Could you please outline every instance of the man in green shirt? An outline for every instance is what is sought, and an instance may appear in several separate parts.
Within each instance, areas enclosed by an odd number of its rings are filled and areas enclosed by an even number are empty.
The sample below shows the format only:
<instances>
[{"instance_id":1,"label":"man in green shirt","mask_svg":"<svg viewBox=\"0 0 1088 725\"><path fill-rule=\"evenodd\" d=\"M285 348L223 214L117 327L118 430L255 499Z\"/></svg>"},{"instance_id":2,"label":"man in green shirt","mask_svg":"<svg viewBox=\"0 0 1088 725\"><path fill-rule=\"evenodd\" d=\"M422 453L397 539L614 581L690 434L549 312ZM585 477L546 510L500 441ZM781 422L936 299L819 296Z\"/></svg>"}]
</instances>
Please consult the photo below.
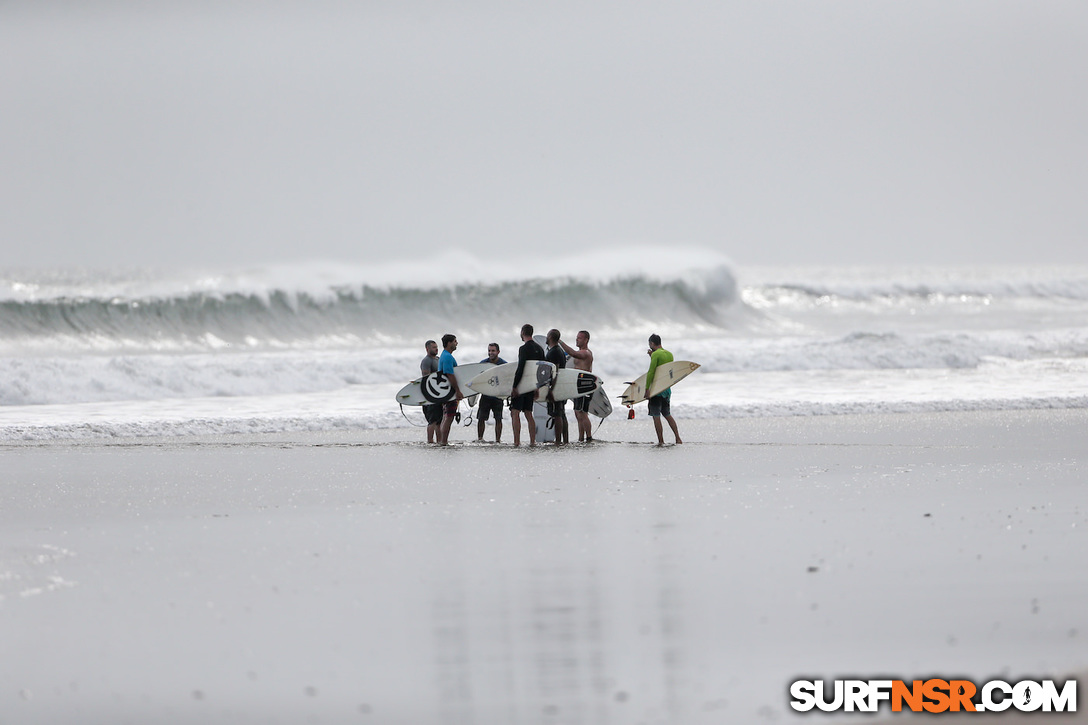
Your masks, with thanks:
<instances>
[{"instance_id":1,"label":"man in green shirt","mask_svg":"<svg viewBox=\"0 0 1088 725\"><path fill-rule=\"evenodd\" d=\"M682 444L676 423L671 414L671 387L661 393L649 398L649 415L653 418L659 445L664 445L661 417L664 416L674 434L676 444ZM649 346L650 364L647 374L645 389L648 393L651 388L657 368L661 365L674 361L673 355L662 347L660 335L653 334L648 338Z\"/></svg>"}]
</instances>

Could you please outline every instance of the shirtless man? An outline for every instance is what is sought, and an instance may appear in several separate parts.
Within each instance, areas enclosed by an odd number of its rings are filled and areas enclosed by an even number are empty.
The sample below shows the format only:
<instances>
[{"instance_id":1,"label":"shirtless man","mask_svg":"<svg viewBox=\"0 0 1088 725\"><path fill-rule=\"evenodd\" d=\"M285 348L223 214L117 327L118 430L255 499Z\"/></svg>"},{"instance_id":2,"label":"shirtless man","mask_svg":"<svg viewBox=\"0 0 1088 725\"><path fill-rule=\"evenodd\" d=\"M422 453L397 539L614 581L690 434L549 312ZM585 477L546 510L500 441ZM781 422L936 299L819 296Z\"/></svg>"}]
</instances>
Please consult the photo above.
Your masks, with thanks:
<instances>
[{"instance_id":1,"label":"shirtless man","mask_svg":"<svg viewBox=\"0 0 1088 725\"><path fill-rule=\"evenodd\" d=\"M592 372L593 362L593 352L587 347L591 336L588 331L582 330L577 333L576 340L577 350L571 347L561 340L558 342L564 351L573 359L573 368L587 372ZM592 442L592 425L588 411L589 403L592 396L584 396L573 399L573 407L578 427L580 442Z\"/></svg>"}]
</instances>

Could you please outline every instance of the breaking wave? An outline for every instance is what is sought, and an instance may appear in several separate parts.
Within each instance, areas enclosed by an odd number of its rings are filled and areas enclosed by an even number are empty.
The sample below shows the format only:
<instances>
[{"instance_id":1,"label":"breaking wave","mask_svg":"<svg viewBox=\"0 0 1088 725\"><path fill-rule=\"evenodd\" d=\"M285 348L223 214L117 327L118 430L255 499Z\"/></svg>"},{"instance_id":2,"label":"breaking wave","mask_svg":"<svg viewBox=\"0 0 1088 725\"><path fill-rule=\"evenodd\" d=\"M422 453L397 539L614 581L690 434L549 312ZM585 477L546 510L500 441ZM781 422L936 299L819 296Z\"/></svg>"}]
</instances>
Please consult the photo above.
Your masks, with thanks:
<instances>
[{"instance_id":1,"label":"breaking wave","mask_svg":"<svg viewBox=\"0 0 1088 725\"><path fill-rule=\"evenodd\" d=\"M747 313L739 298L734 271L724 259L711 257L698 266L649 273L631 270L608 275L592 274L545 276L463 263L477 275L475 281L410 280L401 268L327 266L297 270L293 276L281 268L224 277L157 277L143 273L97 279L92 276L32 280L0 279L0 344L30 348L141 352L195 351L230 347L245 349L353 345L363 342L406 343L452 331L483 336L505 334L527 321L544 320L550 325L606 331L667 324L674 330L725 329L743 324Z\"/></svg>"}]
</instances>

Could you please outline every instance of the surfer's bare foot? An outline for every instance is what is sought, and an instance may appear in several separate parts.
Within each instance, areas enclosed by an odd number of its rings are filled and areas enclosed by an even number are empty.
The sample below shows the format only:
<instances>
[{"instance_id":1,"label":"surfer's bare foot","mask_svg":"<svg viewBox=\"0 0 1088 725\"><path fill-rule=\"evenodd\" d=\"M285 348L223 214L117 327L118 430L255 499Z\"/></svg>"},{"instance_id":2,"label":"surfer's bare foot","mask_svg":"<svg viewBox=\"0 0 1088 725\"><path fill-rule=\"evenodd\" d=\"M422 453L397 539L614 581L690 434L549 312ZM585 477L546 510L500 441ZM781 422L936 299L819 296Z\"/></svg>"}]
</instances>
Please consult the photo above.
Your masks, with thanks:
<instances>
[{"instance_id":1,"label":"surfer's bare foot","mask_svg":"<svg viewBox=\"0 0 1088 725\"><path fill-rule=\"evenodd\" d=\"M678 445L682 444L683 442L681 439L677 438L675 442Z\"/></svg>"}]
</instances>

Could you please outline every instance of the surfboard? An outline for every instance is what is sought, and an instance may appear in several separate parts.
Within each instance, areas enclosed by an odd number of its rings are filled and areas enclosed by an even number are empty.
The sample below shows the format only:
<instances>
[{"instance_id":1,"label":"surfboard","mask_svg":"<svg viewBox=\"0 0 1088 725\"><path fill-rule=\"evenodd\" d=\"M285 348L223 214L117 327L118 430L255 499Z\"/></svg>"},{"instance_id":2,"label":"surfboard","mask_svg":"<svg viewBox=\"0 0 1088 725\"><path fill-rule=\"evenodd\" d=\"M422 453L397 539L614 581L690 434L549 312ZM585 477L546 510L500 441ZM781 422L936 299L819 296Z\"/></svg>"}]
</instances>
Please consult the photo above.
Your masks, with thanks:
<instances>
[{"instance_id":1,"label":"surfboard","mask_svg":"<svg viewBox=\"0 0 1088 725\"><path fill-rule=\"evenodd\" d=\"M645 373L629 385L621 395L621 404L628 406L636 404L661 393L689 375L701 366L697 363L686 361L676 361L657 366L653 383L647 397L645 387L647 375Z\"/></svg>"},{"instance_id":2,"label":"surfboard","mask_svg":"<svg viewBox=\"0 0 1088 725\"><path fill-rule=\"evenodd\" d=\"M502 365L494 366L487 364L489 369L482 371L468 382L468 388L474 392L500 398L509 398L518 364L516 361ZM556 372L556 365L543 361L531 360L526 362L524 372L517 391L520 396L551 384Z\"/></svg>"},{"instance_id":3,"label":"surfboard","mask_svg":"<svg viewBox=\"0 0 1088 725\"><path fill-rule=\"evenodd\" d=\"M591 395L602 386L602 380L594 374L573 368L563 368L558 370L555 380L551 388L551 394L554 400L559 401ZM548 391L542 388L545 400L547 397Z\"/></svg>"},{"instance_id":4,"label":"surfboard","mask_svg":"<svg viewBox=\"0 0 1088 725\"><path fill-rule=\"evenodd\" d=\"M422 405L447 402L455 397L453 386L444 374L436 372L417 379L404 386L396 395L396 402L405 405ZM455 377L463 395L468 398L472 392L468 388L467 382L488 369L497 367L489 363L471 363L455 367Z\"/></svg>"},{"instance_id":5,"label":"surfboard","mask_svg":"<svg viewBox=\"0 0 1088 725\"><path fill-rule=\"evenodd\" d=\"M602 419L607 417L613 412L613 407L602 385L592 395L589 402L588 411L590 414Z\"/></svg>"}]
</instances>

